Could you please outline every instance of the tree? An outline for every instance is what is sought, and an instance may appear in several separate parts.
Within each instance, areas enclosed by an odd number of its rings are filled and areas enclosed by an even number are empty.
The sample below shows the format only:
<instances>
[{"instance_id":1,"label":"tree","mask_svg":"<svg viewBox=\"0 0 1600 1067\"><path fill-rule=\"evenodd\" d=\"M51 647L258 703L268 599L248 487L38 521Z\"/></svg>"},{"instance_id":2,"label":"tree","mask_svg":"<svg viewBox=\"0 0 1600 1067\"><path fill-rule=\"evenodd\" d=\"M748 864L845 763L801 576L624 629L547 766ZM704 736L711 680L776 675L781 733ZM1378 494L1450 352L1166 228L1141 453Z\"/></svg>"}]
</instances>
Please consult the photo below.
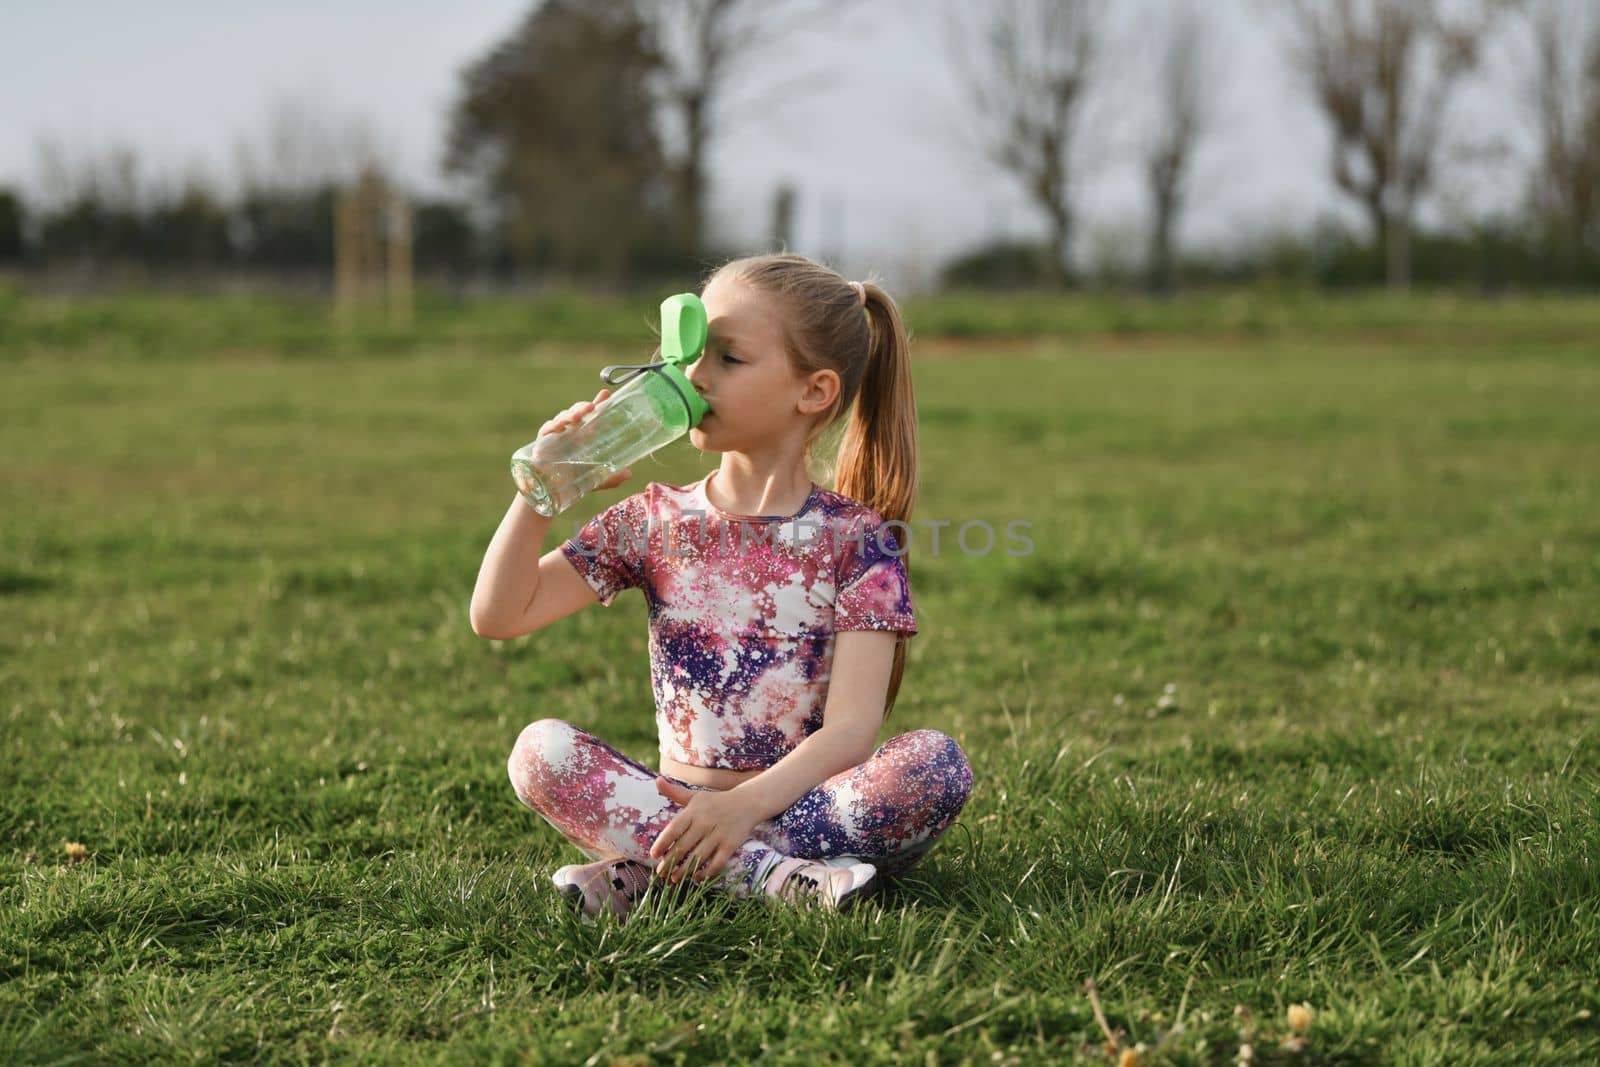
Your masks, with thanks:
<instances>
[{"instance_id":1,"label":"tree","mask_svg":"<svg viewBox=\"0 0 1600 1067\"><path fill-rule=\"evenodd\" d=\"M23 260L26 251L25 228L26 213L23 200L17 192L8 188L0 188L0 263L17 263Z\"/></svg>"},{"instance_id":2,"label":"tree","mask_svg":"<svg viewBox=\"0 0 1600 1067\"><path fill-rule=\"evenodd\" d=\"M367 168L392 173L379 137L368 119L357 113L344 113L306 91L278 95L270 104L261 126L249 138L236 143L235 156L241 186L248 192L302 193L354 182Z\"/></svg>"},{"instance_id":3,"label":"tree","mask_svg":"<svg viewBox=\"0 0 1600 1067\"><path fill-rule=\"evenodd\" d=\"M416 203L414 213L415 241L415 257L419 273L437 272L461 275L470 270L475 262L477 237L469 212L463 205L442 199L426 199Z\"/></svg>"},{"instance_id":4,"label":"tree","mask_svg":"<svg viewBox=\"0 0 1600 1067\"><path fill-rule=\"evenodd\" d=\"M521 266L623 278L631 262L670 238L666 230L671 192L654 126L650 82L661 61L644 22L629 4L590 4L575 0L546 0L518 28L465 70L451 121L445 163L448 171L469 176L481 185L507 249Z\"/></svg>"},{"instance_id":5,"label":"tree","mask_svg":"<svg viewBox=\"0 0 1600 1067\"><path fill-rule=\"evenodd\" d=\"M215 266L226 262L231 252L228 211L220 199L200 177L192 176L177 192L161 198L145 215L144 260L148 262L193 266Z\"/></svg>"},{"instance_id":6,"label":"tree","mask_svg":"<svg viewBox=\"0 0 1600 1067\"><path fill-rule=\"evenodd\" d=\"M1156 133L1145 154L1145 175L1152 208L1148 281L1153 291L1169 295L1176 287L1174 236L1183 205L1186 180L1192 165L1195 146L1204 132L1211 100L1207 94L1216 77L1208 48L1207 23L1197 8L1187 6L1168 28L1155 100L1158 108Z\"/></svg>"},{"instance_id":7,"label":"tree","mask_svg":"<svg viewBox=\"0 0 1600 1067\"><path fill-rule=\"evenodd\" d=\"M1485 37L1500 14L1514 5L1512 0L1468 0L1448 5L1438 0L1295 0L1290 8L1297 33L1296 50L1312 92L1335 136L1331 171L1338 188L1359 202L1367 215L1384 258L1389 287L1406 289L1410 280L1410 236L1418 202L1431 190L1447 106L1461 80L1479 66Z\"/></svg>"},{"instance_id":8,"label":"tree","mask_svg":"<svg viewBox=\"0 0 1600 1067\"><path fill-rule=\"evenodd\" d=\"M1556 1L1542 6L1535 22L1538 61L1532 95L1541 135L1539 167L1535 179L1535 199L1548 231L1571 270L1582 257L1600 253L1600 18L1584 5Z\"/></svg>"},{"instance_id":9,"label":"tree","mask_svg":"<svg viewBox=\"0 0 1600 1067\"><path fill-rule=\"evenodd\" d=\"M1072 153L1100 39L1103 8L1099 0L1004 0L985 7L987 18L975 31L963 23L955 27L953 55L980 123L980 142L991 161L1019 181L1034 204L1047 218L1050 280L1062 285L1070 281L1070 248L1075 220L1073 202L1075 171Z\"/></svg>"},{"instance_id":10,"label":"tree","mask_svg":"<svg viewBox=\"0 0 1600 1067\"><path fill-rule=\"evenodd\" d=\"M673 216L679 243L688 254L699 254L706 246L707 161L715 136L732 122L726 106L730 88L744 72L771 55L773 45L825 13L838 13L849 0L637 0L639 13L646 22L661 61L655 79L663 118L668 129L668 164L673 176ZM779 88L792 93L793 83Z\"/></svg>"},{"instance_id":11,"label":"tree","mask_svg":"<svg viewBox=\"0 0 1600 1067\"><path fill-rule=\"evenodd\" d=\"M39 215L38 245L42 260L70 260L82 265L139 260L143 251L144 229L143 212L148 199L138 152L128 145L116 145L104 149L74 148L57 139L47 137L38 141L40 184L45 199Z\"/></svg>"},{"instance_id":12,"label":"tree","mask_svg":"<svg viewBox=\"0 0 1600 1067\"><path fill-rule=\"evenodd\" d=\"M306 188L266 187L247 188L234 207L234 216L242 260L250 266L280 271L331 270L334 259L333 225L337 186L330 179Z\"/></svg>"},{"instance_id":13,"label":"tree","mask_svg":"<svg viewBox=\"0 0 1600 1067\"><path fill-rule=\"evenodd\" d=\"M781 182L774 192L772 201L768 243L771 248L779 250L789 249L793 244L794 222L797 194L794 186L788 182Z\"/></svg>"},{"instance_id":14,"label":"tree","mask_svg":"<svg viewBox=\"0 0 1600 1067\"><path fill-rule=\"evenodd\" d=\"M387 172L379 139L370 123L359 114L345 113L305 92L282 94L272 101L262 124L234 147L240 190L232 209L231 230L241 262L253 268L284 272L331 272L334 265L334 215L338 189L353 182L369 167Z\"/></svg>"}]
</instances>

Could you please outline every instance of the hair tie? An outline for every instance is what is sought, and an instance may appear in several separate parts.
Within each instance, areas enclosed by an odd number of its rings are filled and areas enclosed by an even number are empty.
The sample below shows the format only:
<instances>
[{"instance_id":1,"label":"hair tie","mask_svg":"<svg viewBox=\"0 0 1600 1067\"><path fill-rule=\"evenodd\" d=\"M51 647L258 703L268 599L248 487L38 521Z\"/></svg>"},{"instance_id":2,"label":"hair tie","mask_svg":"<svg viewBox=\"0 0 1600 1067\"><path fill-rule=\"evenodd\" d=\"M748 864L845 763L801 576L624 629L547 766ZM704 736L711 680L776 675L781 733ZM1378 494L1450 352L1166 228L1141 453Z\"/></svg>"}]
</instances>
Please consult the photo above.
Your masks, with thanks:
<instances>
[{"instance_id":1,"label":"hair tie","mask_svg":"<svg viewBox=\"0 0 1600 1067\"><path fill-rule=\"evenodd\" d=\"M857 300L859 305L864 308L866 303L866 291L863 283L859 281L852 281L848 283L855 292L857 296Z\"/></svg>"}]
</instances>

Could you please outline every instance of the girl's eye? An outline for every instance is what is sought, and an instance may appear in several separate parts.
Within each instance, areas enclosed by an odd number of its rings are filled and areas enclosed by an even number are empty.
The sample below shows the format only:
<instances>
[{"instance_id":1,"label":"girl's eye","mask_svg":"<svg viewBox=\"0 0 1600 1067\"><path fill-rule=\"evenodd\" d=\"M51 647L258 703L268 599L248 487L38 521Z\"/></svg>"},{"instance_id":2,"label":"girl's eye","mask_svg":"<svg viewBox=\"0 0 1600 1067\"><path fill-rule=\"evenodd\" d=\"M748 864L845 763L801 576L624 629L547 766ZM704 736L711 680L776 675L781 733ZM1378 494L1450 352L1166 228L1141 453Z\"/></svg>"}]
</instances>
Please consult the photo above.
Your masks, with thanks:
<instances>
[{"instance_id":1,"label":"girl's eye","mask_svg":"<svg viewBox=\"0 0 1600 1067\"><path fill-rule=\"evenodd\" d=\"M722 357L725 362L737 364L743 362L729 354L724 353Z\"/></svg>"}]
</instances>

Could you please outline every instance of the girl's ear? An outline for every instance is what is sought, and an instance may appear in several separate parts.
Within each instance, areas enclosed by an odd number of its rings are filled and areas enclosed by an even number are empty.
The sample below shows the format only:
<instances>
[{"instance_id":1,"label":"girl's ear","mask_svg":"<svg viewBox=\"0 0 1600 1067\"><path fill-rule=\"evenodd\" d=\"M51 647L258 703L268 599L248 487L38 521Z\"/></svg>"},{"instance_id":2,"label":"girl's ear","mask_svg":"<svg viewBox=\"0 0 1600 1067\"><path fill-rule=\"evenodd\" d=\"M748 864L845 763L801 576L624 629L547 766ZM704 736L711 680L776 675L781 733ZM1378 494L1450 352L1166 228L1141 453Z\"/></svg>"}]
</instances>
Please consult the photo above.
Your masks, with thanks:
<instances>
[{"instance_id":1,"label":"girl's ear","mask_svg":"<svg viewBox=\"0 0 1600 1067\"><path fill-rule=\"evenodd\" d=\"M841 385L838 374L830 369L824 369L812 373L808 379L806 388L800 400L802 414L812 414L825 410L832 405L840 393Z\"/></svg>"}]
</instances>

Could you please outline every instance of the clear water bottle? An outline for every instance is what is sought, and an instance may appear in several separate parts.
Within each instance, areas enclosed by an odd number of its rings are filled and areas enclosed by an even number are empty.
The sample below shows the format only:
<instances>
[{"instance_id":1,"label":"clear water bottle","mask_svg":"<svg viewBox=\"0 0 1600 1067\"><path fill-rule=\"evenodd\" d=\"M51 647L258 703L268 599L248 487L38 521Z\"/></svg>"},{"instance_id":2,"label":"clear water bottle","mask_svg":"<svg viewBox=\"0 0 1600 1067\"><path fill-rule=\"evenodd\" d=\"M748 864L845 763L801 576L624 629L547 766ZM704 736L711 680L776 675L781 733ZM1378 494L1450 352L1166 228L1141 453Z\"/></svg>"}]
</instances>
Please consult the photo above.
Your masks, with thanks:
<instances>
[{"instance_id":1,"label":"clear water bottle","mask_svg":"<svg viewBox=\"0 0 1600 1067\"><path fill-rule=\"evenodd\" d=\"M661 361L649 364L607 366L600 375L607 384L621 386L578 421L561 432L543 434L512 454L511 469L521 497L542 516L555 517L611 476L677 439L699 424L709 409L681 368L695 362L703 349L707 333L706 313L697 295L678 294L661 303Z\"/></svg>"}]
</instances>

